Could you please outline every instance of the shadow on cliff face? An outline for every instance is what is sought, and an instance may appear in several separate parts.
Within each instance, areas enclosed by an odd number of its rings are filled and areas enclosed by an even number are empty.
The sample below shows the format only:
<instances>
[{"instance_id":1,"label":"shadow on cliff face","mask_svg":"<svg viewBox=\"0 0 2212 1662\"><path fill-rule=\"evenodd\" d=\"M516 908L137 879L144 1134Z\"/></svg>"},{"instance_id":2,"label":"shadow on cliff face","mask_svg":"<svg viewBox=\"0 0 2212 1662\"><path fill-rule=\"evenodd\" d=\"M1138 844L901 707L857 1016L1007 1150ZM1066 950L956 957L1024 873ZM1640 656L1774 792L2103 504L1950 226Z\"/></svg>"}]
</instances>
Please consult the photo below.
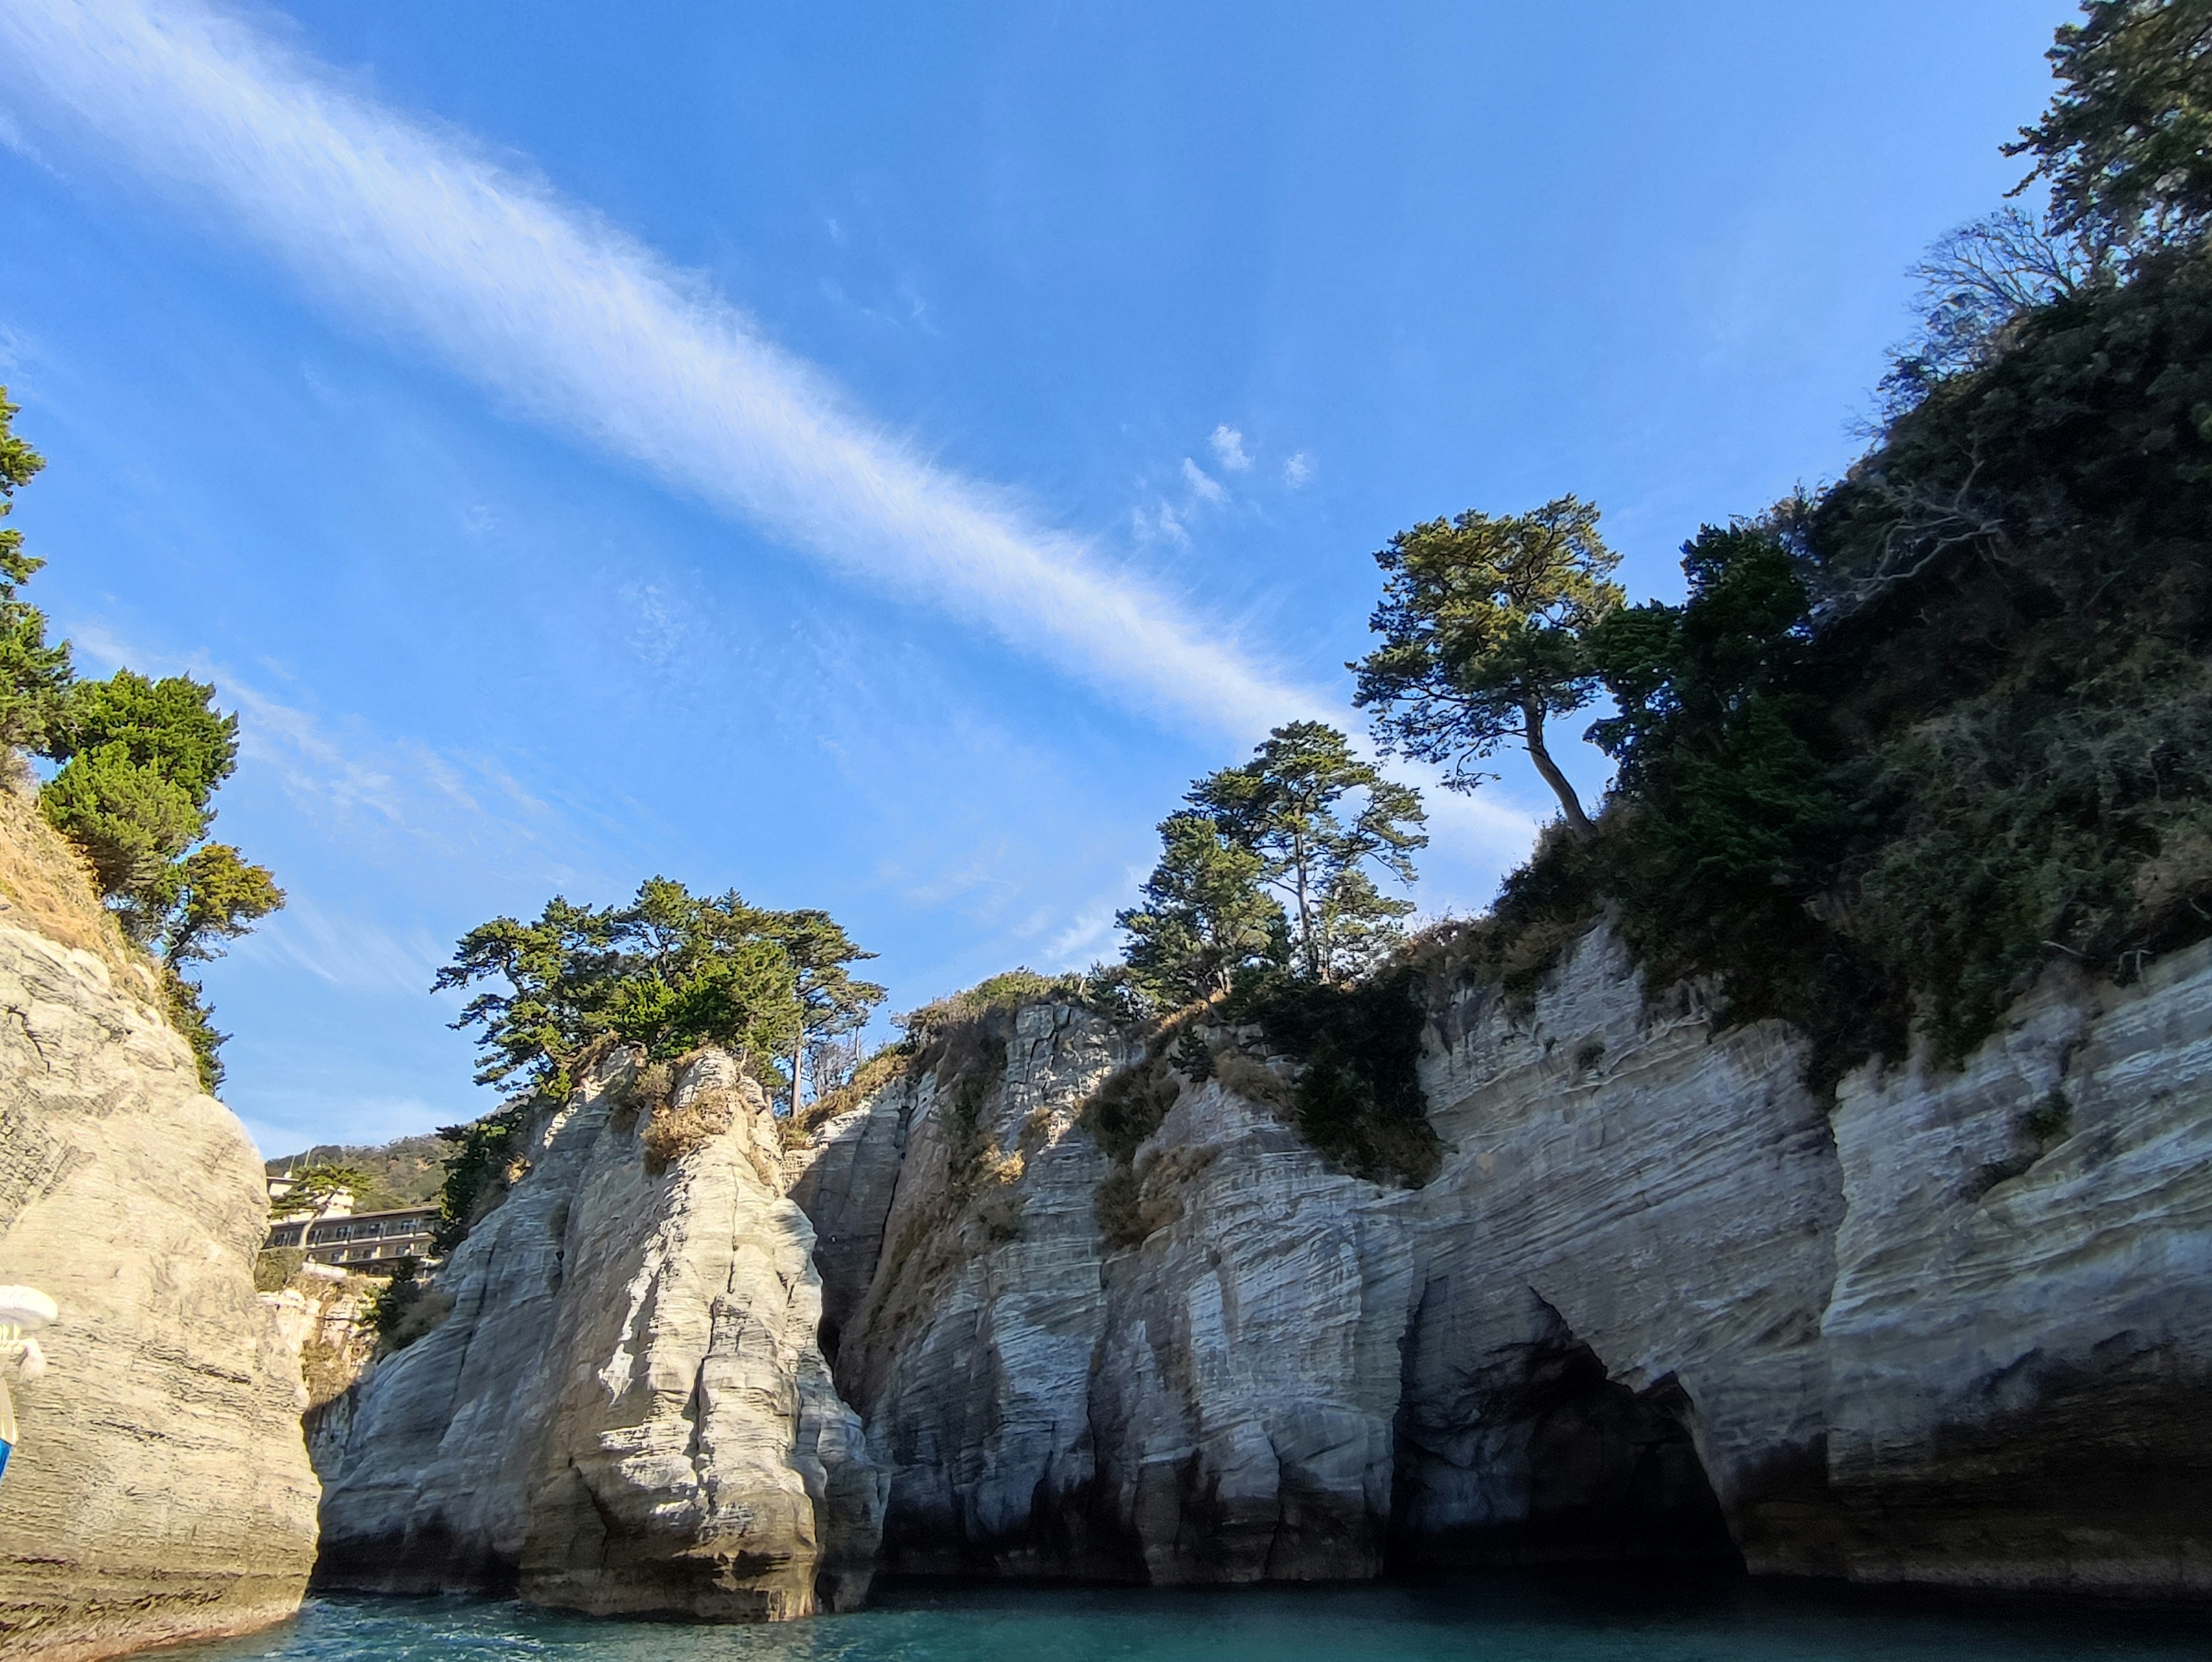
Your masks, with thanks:
<instances>
[{"instance_id":1,"label":"shadow on cliff face","mask_svg":"<svg viewBox=\"0 0 2212 1662\"><path fill-rule=\"evenodd\" d=\"M1419 1574L1482 1568L1583 1563L1670 1565L1704 1569L1741 1569L1742 1562L1688 1429L1692 1404L1671 1375L1639 1392L1610 1379L1600 1358L1538 1300L1547 1331L1495 1355L1486 1369L1462 1373L1455 1389L1443 1397L1410 1389L1401 1410L1389 1563L1394 1574Z\"/></svg>"},{"instance_id":2,"label":"shadow on cliff face","mask_svg":"<svg viewBox=\"0 0 2212 1662\"><path fill-rule=\"evenodd\" d=\"M517 1562L491 1551L482 1542L466 1539L442 1526L409 1529L398 1541L381 1540L371 1543L333 1542L326 1534L321 1544L310 1586L320 1592L340 1590L407 1596L428 1595L461 1587L498 1599L515 1597L520 1583Z\"/></svg>"},{"instance_id":3,"label":"shadow on cliff face","mask_svg":"<svg viewBox=\"0 0 2212 1662\"><path fill-rule=\"evenodd\" d=\"M2212 1451L2203 1434L2212 1424L2212 1375L2177 1348L2129 1330L2107 1340L2085 1365L2054 1366L2032 1355L1987 1390L1989 1415L1978 1422L1947 1424L1911 1449L1887 1448L1877 1462L1867 1439L1856 1441L1837 1458L1830 1485L1862 1541L1862 1558L1917 1570L1931 1580L1944 1568L1973 1567L1986 1585L2035 1589L2094 1586L2098 1566L2124 1588L2124 1572L2142 1563L2206 1562L2212 1540L2204 1501L2212 1492Z\"/></svg>"}]
</instances>

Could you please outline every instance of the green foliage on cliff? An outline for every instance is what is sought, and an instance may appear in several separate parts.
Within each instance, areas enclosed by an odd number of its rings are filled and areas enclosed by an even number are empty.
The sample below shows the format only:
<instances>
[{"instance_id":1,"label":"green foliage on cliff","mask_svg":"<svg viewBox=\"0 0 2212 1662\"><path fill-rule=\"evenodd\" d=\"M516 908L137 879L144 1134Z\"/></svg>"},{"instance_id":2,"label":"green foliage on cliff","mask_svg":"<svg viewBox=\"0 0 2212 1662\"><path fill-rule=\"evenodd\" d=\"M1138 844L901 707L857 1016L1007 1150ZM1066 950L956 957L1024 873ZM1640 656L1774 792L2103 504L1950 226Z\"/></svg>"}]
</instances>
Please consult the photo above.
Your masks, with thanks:
<instances>
[{"instance_id":1,"label":"green foliage on cliff","mask_svg":"<svg viewBox=\"0 0 2212 1662\"><path fill-rule=\"evenodd\" d=\"M421 1278L419 1261L410 1255L398 1258L383 1284L371 1294L363 1312L368 1324L377 1336L380 1355L402 1350L428 1332L450 1306L450 1300L439 1294Z\"/></svg>"},{"instance_id":2,"label":"green foliage on cliff","mask_svg":"<svg viewBox=\"0 0 2212 1662\"><path fill-rule=\"evenodd\" d=\"M42 612L18 597L18 591L45 563L24 552L21 529L0 525L0 746L37 750L45 743L59 698L72 677L69 644L46 642L46 620ZM12 513L14 494L45 468L45 460L11 428L20 407L7 401L5 387L0 387L0 521Z\"/></svg>"},{"instance_id":3,"label":"green foliage on cliff","mask_svg":"<svg viewBox=\"0 0 2212 1662\"><path fill-rule=\"evenodd\" d=\"M681 882L654 876L623 906L594 908L554 897L534 922L498 917L467 933L434 983L437 991L494 984L471 998L453 1026L477 1030L480 1084L521 1083L529 1093L486 1117L438 1132L447 1145L435 1243L441 1254L455 1246L515 1173L526 1118L535 1100L566 1100L589 1061L614 1044L637 1047L660 1062L712 1044L731 1049L771 1093L787 1084L777 1064L811 1042L859 1026L884 995L881 988L851 977L850 964L868 957L821 910L778 911L749 904L734 890L718 897L695 896Z\"/></svg>"},{"instance_id":4,"label":"green foliage on cliff","mask_svg":"<svg viewBox=\"0 0 2212 1662\"><path fill-rule=\"evenodd\" d=\"M1266 864L1258 854L1233 840L1217 820L1199 812L1179 812L1161 821L1162 856L1143 886L1141 904L1116 914L1116 926L1129 937L1125 959L1132 973L1152 997L1173 1007L1225 992L1239 971L1289 955L1289 928L1282 905L1261 887Z\"/></svg>"},{"instance_id":5,"label":"green foliage on cliff","mask_svg":"<svg viewBox=\"0 0 2212 1662\"><path fill-rule=\"evenodd\" d=\"M183 974L185 965L220 957L223 947L284 903L268 870L248 863L235 848L208 840L213 793L236 766L237 719L213 709L214 687L180 676L153 680L124 668L103 681L76 679L67 643L48 644L43 612L18 597L18 590L44 563L24 552L21 531L0 527L0 748L27 751L60 765L40 793L40 810L86 860L104 898L130 938L158 959L171 1020L194 1050L204 1087L213 1093L222 1082L219 1034L202 989ZM45 460L11 429L17 410L0 387L0 518L12 510L14 491L41 472Z\"/></svg>"},{"instance_id":6,"label":"green foliage on cliff","mask_svg":"<svg viewBox=\"0 0 2212 1662\"><path fill-rule=\"evenodd\" d=\"M2042 121L2025 130L2006 154L2034 155L2036 174L2051 186L2055 228L2129 248L2150 249L2197 242L2212 222L2212 6L2204 0L2085 0L2083 22L2062 27L2049 55L2063 87Z\"/></svg>"},{"instance_id":7,"label":"green foliage on cliff","mask_svg":"<svg viewBox=\"0 0 2212 1662\"><path fill-rule=\"evenodd\" d=\"M1271 1049L1300 1062L1294 1092L1296 1123L1307 1142L1344 1168L1372 1181L1417 1186L1436 1172L1442 1147L1429 1123L1417 1066L1426 1014L1419 1001L1417 977L1401 965L1352 983L1330 984L1280 974L1250 981L1232 994L1221 1012L1229 1023L1255 1022Z\"/></svg>"},{"instance_id":8,"label":"green foliage on cliff","mask_svg":"<svg viewBox=\"0 0 2212 1662\"><path fill-rule=\"evenodd\" d=\"M479 1030L480 1084L517 1079L558 1100L574 1086L574 1065L589 1047L610 1040L642 1047L654 1057L671 1057L711 1043L737 1050L771 1091L785 1084L776 1068L805 1038L856 1025L881 997L883 989L845 974L845 965L864 954L823 912L776 912L749 904L734 890L720 897L696 897L680 883L656 876L643 884L628 906L594 908L556 897L533 922L499 917L469 932L434 983L438 991L501 983L471 998L454 1026Z\"/></svg>"},{"instance_id":9,"label":"green foliage on cliff","mask_svg":"<svg viewBox=\"0 0 2212 1662\"><path fill-rule=\"evenodd\" d=\"M438 1128L437 1136L448 1146L439 1196L440 1216L431 1233L434 1250L441 1257L450 1253L516 1175L532 1103L523 1097L470 1123Z\"/></svg>"},{"instance_id":10,"label":"green foliage on cliff","mask_svg":"<svg viewBox=\"0 0 2212 1662\"><path fill-rule=\"evenodd\" d=\"M1414 882L1413 854L1426 844L1425 814L1418 790L1384 778L1372 764L1354 755L1344 734L1319 721L1298 721L1276 728L1244 765L1221 770L1194 782L1185 799L1217 827L1229 847L1255 863L1257 881L1275 892L1288 922L1288 960L1310 982L1334 982L1374 966L1399 937L1399 922L1413 910L1410 899L1382 894L1375 880L1377 874L1403 886Z\"/></svg>"},{"instance_id":11,"label":"green foliage on cliff","mask_svg":"<svg viewBox=\"0 0 2212 1662\"><path fill-rule=\"evenodd\" d=\"M1844 480L1756 521L1707 527L1685 548L1686 601L1618 608L1582 630L1583 648L1615 707L1590 733L1620 764L1613 794L1589 847L1550 842L1502 899L1554 898L1449 945L1464 958L1545 962L1576 924L1608 909L1654 983L1711 976L1729 1019L1785 1018L1811 1035L1818 1083L1873 1053L1899 1056L1915 1025L1942 1060L1962 1058L2047 965L2060 960L2124 983L2146 959L2212 933L2212 259L2203 243L2212 163L2178 160L2172 136L2202 131L2212 10L2178 4L2094 4L2054 55L2069 87L2026 143L2057 188L2051 226L2001 216L1946 240L1928 330L1892 379L1889 424Z\"/></svg>"},{"instance_id":12,"label":"green foliage on cliff","mask_svg":"<svg viewBox=\"0 0 2212 1662\"><path fill-rule=\"evenodd\" d=\"M1248 763L1202 776L1185 794L1188 808L1161 821L1162 857L1144 886L1142 904L1117 914L1116 924L1129 938L1125 959L1134 984L1153 1004L1171 1007L1226 995L1243 976L1283 965L1316 983L1344 980L1379 965L1399 939L1412 901L1382 892L1376 876L1408 886L1414 880L1413 853L1426 844L1425 811L1418 791L1391 781L1352 752L1344 734L1322 723L1301 721L1274 728Z\"/></svg>"},{"instance_id":13,"label":"green foliage on cliff","mask_svg":"<svg viewBox=\"0 0 2212 1662\"><path fill-rule=\"evenodd\" d=\"M1547 722L1587 705L1598 685L1584 645L1588 630L1620 603L1623 591L1609 579L1620 558L1601 541L1597 508L1569 495L1523 514L1495 517L1472 510L1397 533L1375 557L1384 573L1384 594L1370 624L1383 643L1357 664L1356 705L1374 710L1374 731L1387 750L1441 765L1452 788L1466 789L1486 776L1476 768L1508 741L1518 740L1555 794L1572 834L1586 837L1591 829L1578 797L1549 753Z\"/></svg>"}]
</instances>

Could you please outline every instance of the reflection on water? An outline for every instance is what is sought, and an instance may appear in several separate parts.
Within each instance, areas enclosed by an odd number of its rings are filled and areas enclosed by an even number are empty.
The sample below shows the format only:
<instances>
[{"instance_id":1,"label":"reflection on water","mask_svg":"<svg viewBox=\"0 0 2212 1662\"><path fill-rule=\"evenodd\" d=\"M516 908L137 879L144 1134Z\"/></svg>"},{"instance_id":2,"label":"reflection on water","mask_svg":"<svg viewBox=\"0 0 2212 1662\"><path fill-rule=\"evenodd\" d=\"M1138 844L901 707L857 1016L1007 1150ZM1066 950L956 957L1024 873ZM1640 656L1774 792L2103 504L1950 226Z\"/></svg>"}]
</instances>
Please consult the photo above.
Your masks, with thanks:
<instances>
[{"instance_id":1,"label":"reflection on water","mask_svg":"<svg viewBox=\"0 0 2212 1662\"><path fill-rule=\"evenodd\" d=\"M2154 1611L2042 1601L1952 1600L1784 1587L1735 1580L1648 1582L1581 1578L1474 1580L1437 1586L1169 1590L885 1585L864 1611L774 1627L731 1628L590 1621L510 1604L468 1599L316 1598L294 1622L250 1638L161 1653L164 1662L1274 1662L1308 1658L1350 1662L1478 1659L1482 1662L1971 1662L2212 1658L2212 1610Z\"/></svg>"}]
</instances>

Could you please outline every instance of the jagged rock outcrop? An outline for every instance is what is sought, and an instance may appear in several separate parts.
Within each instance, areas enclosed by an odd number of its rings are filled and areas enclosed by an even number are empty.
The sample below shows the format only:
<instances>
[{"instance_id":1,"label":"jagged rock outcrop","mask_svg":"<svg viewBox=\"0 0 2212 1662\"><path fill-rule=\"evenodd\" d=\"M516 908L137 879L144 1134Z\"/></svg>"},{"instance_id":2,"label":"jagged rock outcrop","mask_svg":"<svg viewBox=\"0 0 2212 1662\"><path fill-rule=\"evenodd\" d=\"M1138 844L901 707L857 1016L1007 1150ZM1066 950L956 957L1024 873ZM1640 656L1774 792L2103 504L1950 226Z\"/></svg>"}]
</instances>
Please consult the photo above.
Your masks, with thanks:
<instances>
[{"instance_id":1,"label":"jagged rock outcrop","mask_svg":"<svg viewBox=\"0 0 2212 1662\"><path fill-rule=\"evenodd\" d=\"M1137 1158L1147 1208L1162 1224L1135 1249L1103 1242L1095 1202L1110 1163L1077 1116L1091 1091L1135 1052L1097 1016L1064 1006L1033 1006L998 1020L962 1049L924 1054L904 1081L817 1131L808 1154L860 1170L856 1148L903 1147L902 1163L865 1162L896 1181L868 1288L840 1318L838 1373L893 1482L884 1544L886 1566L915 1573L1071 1574L1180 1582L1363 1576L1382 1568L1401 1335L1414 1265L1408 1235L1389 1219L1394 1195L1328 1170L1276 1113L1212 1085L1185 1094ZM813 1188L802 1178L795 1195L826 1195L848 1225L878 1212L847 1180Z\"/></svg>"},{"instance_id":2,"label":"jagged rock outcrop","mask_svg":"<svg viewBox=\"0 0 2212 1662\"><path fill-rule=\"evenodd\" d=\"M75 1662L171 1641L245 1632L284 1618L298 1607L314 1555L317 1486L301 1438L299 1355L255 1294L252 1263L266 1227L267 1196L258 1158L237 1119L201 1090L191 1051L156 1011L150 978L122 947L67 856L25 803L0 790L0 1282L33 1284L57 1300L62 1319L40 1337L50 1364L43 1379L15 1391L21 1442L0 1487L0 1649L9 1656Z\"/></svg>"},{"instance_id":3,"label":"jagged rock outcrop","mask_svg":"<svg viewBox=\"0 0 2212 1662\"><path fill-rule=\"evenodd\" d=\"M837 1374L892 1478L885 1561L895 1568L1189 1581L1312 1578L1562 1557L1740 1561L1756 1571L1989 1586L2185 1592L2212 1589L2212 1469L2194 1428L2212 1422L2212 945L2175 954L2124 989L2052 977L1960 1071L1864 1068L1829 1103L1803 1088L1800 1042L1774 1025L1717 1032L1692 989L1651 1001L1618 944L1596 929L1527 1002L1464 988L1435 1008L1422 1072L1444 1162L1421 1190L1385 1189L1334 1172L1296 1135L1266 1075L1188 1082L1134 1159L1133 1246L1103 1240L1093 1200L1112 1166L1079 1119L1082 1100L1129 1050L1101 1020L1064 1006L1024 1008L823 1127L794 1158L795 1190L838 1231Z\"/></svg>"},{"instance_id":4,"label":"jagged rock outcrop","mask_svg":"<svg viewBox=\"0 0 2212 1662\"><path fill-rule=\"evenodd\" d=\"M372 1590L514 1589L530 1600L601 1614L662 1614L717 1620L781 1619L855 1604L868 1586L882 1514L882 1485L817 1343L822 1289L811 1260L814 1231L781 1190L780 1142L764 1099L726 1054L708 1051L682 1068L665 1103L639 1103L631 1064L618 1057L526 1129L524 1173L451 1257L432 1295L452 1306L440 1325L372 1368L329 1421L321 1583Z\"/></svg>"},{"instance_id":5,"label":"jagged rock outcrop","mask_svg":"<svg viewBox=\"0 0 2212 1662\"><path fill-rule=\"evenodd\" d=\"M1086 1382L1103 1328L1102 1258L1091 1199L1103 1166L1073 1111L1127 1053L1100 1022L1062 1007L1031 1007L969 1051L944 1055L859 1112L817 1130L812 1147L833 1160L850 1143L885 1142L902 1125L904 1154L866 1290L851 1309L832 1308L842 1331L836 1363L841 1387L866 1417L872 1449L891 1478L885 1565L914 1573L1109 1571L1119 1542L1091 1538L1085 1499L1095 1480ZM840 1191L847 1218L866 1215Z\"/></svg>"}]
</instances>

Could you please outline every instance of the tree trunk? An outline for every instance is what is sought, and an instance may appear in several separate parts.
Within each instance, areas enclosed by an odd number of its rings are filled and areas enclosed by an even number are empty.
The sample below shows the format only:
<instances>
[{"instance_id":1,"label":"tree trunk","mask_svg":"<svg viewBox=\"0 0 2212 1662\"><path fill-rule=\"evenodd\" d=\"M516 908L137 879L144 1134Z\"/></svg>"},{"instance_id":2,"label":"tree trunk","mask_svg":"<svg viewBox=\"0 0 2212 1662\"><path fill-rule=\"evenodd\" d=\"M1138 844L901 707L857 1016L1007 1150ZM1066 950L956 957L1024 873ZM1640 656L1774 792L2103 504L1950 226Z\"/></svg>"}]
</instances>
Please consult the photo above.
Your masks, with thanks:
<instances>
[{"instance_id":1,"label":"tree trunk","mask_svg":"<svg viewBox=\"0 0 2212 1662\"><path fill-rule=\"evenodd\" d=\"M1319 979L1307 890L1307 862L1303 837L1294 837L1292 848L1295 877L1295 892L1299 923L1300 946L1310 979Z\"/></svg>"},{"instance_id":2,"label":"tree trunk","mask_svg":"<svg viewBox=\"0 0 2212 1662\"><path fill-rule=\"evenodd\" d=\"M804 1030L794 1050L791 1074L791 1116L796 1120L800 1106L801 1070L805 1045Z\"/></svg>"},{"instance_id":3,"label":"tree trunk","mask_svg":"<svg viewBox=\"0 0 2212 1662\"><path fill-rule=\"evenodd\" d=\"M1544 741L1544 711L1540 703L1524 706L1525 739L1528 751L1539 773L1554 791L1560 802L1570 832L1577 842L1587 843L1594 834L1594 827L1584 813L1577 795L1549 753Z\"/></svg>"}]
</instances>

